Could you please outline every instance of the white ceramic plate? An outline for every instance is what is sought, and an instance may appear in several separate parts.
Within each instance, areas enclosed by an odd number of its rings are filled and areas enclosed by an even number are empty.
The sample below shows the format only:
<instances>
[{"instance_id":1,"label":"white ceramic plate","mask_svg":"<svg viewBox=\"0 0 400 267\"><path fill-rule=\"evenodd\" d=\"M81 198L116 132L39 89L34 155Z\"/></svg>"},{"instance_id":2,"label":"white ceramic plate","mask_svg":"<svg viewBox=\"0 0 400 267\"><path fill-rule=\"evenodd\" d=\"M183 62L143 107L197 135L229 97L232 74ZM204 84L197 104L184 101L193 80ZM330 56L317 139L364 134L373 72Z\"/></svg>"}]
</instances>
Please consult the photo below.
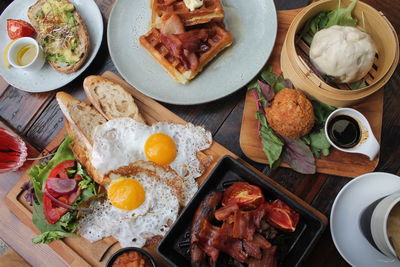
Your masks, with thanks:
<instances>
[{"instance_id":1,"label":"white ceramic plate","mask_svg":"<svg viewBox=\"0 0 400 267\"><path fill-rule=\"evenodd\" d=\"M380 199L395 192L400 191L400 177L386 173L376 172L359 176L344 186L335 199L331 212L330 225L332 237L336 247L339 252L346 261L353 266L361 267L396 266L400 266L400 261L389 258L376 249L368 240L362 226L366 222L360 219L369 217L365 215L367 210L371 211L371 204L375 203Z\"/></svg>"},{"instance_id":2,"label":"white ceramic plate","mask_svg":"<svg viewBox=\"0 0 400 267\"><path fill-rule=\"evenodd\" d=\"M103 22L101 14L96 3L92 0L71 0L79 12L87 28L90 38L90 47L89 54L85 62L77 72L66 74L55 71L47 62L39 72L29 72L12 68L6 68L3 63L3 55L1 59L0 70L0 75L11 85L19 89L30 92L44 92L54 90L67 84L76 78L90 65L97 53L102 42L103 30ZM5 48L10 41L7 32L7 19L22 19L28 22L27 12L28 8L36 2L35 0L14 0L4 11L0 17L0 50L2 55Z\"/></svg>"},{"instance_id":3,"label":"white ceramic plate","mask_svg":"<svg viewBox=\"0 0 400 267\"><path fill-rule=\"evenodd\" d=\"M245 86L262 68L271 54L277 31L277 19L273 0L222 0L225 16L225 27L232 33L234 40L233 45L223 51L193 80L186 85L178 84L139 44L138 39L150 29L150 23L151 13L149 0L118 0L115 4L109 18L107 38L109 50L114 64L120 73L130 84L143 93L155 99L172 104L200 104L221 98Z\"/></svg>"}]
</instances>

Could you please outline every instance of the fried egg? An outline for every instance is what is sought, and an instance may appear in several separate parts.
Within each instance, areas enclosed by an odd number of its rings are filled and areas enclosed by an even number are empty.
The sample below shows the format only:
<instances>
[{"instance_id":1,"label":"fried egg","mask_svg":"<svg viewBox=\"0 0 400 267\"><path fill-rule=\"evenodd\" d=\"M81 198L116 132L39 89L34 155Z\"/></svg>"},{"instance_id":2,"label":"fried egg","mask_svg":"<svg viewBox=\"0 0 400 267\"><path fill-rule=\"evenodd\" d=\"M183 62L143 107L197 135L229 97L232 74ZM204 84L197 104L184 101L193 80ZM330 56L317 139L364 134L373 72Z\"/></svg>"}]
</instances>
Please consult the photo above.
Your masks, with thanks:
<instances>
[{"instance_id":1,"label":"fried egg","mask_svg":"<svg viewBox=\"0 0 400 267\"><path fill-rule=\"evenodd\" d=\"M189 123L184 125L165 122L159 122L149 126L129 118L117 118L109 121L97 127L93 137L93 149L91 155L91 163L101 175L105 175L109 172L138 161L150 161L162 166L167 166L173 169L180 177L184 178L186 189L195 192L197 189L197 184L194 180L203 174L204 168L196 156L198 152L210 147L212 140L211 133L203 128Z\"/></svg>"},{"instance_id":2,"label":"fried egg","mask_svg":"<svg viewBox=\"0 0 400 267\"><path fill-rule=\"evenodd\" d=\"M132 246L139 247L144 246L147 240L155 236L164 235L176 219L179 211L179 199L176 190L153 172L147 170L144 168L140 167L120 172L130 174L130 176L123 176L119 173L114 173L108 174L111 180L110 184L106 186L107 194L107 199L103 201L99 200L92 201L89 208L90 211L85 213L80 219L78 223L78 230L80 235L93 242L109 236L112 236L118 240L122 247Z\"/></svg>"}]
</instances>

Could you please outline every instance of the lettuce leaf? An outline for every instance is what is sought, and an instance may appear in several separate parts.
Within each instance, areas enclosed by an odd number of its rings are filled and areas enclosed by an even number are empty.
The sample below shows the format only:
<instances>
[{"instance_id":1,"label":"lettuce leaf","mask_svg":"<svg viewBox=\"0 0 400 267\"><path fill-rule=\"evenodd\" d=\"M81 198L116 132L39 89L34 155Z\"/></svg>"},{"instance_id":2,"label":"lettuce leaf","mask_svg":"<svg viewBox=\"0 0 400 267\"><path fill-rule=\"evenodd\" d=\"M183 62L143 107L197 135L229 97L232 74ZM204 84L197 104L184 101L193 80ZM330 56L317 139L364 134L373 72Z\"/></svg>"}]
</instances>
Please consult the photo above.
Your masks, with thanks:
<instances>
[{"instance_id":1,"label":"lettuce leaf","mask_svg":"<svg viewBox=\"0 0 400 267\"><path fill-rule=\"evenodd\" d=\"M321 152L324 156L328 156L330 152L330 144L327 139L323 128L322 127L319 131L313 132L307 135L302 137L302 140L308 145L309 145L311 150L315 157L319 158L321 156Z\"/></svg>"},{"instance_id":2,"label":"lettuce leaf","mask_svg":"<svg viewBox=\"0 0 400 267\"><path fill-rule=\"evenodd\" d=\"M35 244L47 244L52 242L53 241L61 239L67 237L74 237L78 236L76 234L62 231L47 231L32 239L32 242Z\"/></svg>"},{"instance_id":3,"label":"lettuce leaf","mask_svg":"<svg viewBox=\"0 0 400 267\"><path fill-rule=\"evenodd\" d=\"M61 217L59 221L54 224L49 224L46 219L43 212L43 188L50 172L55 166L64 161L69 160L76 160L70 147L74 141L67 135L65 139L59 147L53 158L47 163L43 163L32 167L29 173L36 197L36 200L33 204L33 211L32 220L34 224L42 233L42 234L32 240L34 244L43 243L47 243L64 237L77 236L72 232L75 232L77 228L77 220L78 210L72 210L69 211ZM87 201L97 195L97 186L95 183L83 168L81 164L77 162L77 167L76 174L81 176L82 179L79 184L80 189L82 190L80 195L72 206L77 207L82 203Z\"/></svg>"},{"instance_id":4,"label":"lettuce leaf","mask_svg":"<svg viewBox=\"0 0 400 267\"><path fill-rule=\"evenodd\" d=\"M304 142L300 139L295 140L284 137L280 137L284 140L285 148L282 154L282 160L290 165L292 169L300 173L307 174L314 174L316 171L315 159L311 150L309 146Z\"/></svg>"},{"instance_id":5,"label":"lettuce leaf","mask_svg":"<svg viewBox=\"0 0 400 267\"><path fill-rule=\"evenodd\" d=\"M272 67L270 66L268 66L265 70L261 72L261 78L274 89L274 92L277 93L281 91L282 89L286 88L286 85L284 83L284 78L282 75L278 75L272 72Z\"/></svg>"},{"instance_id":6,"label":"lettuce leaf","mask_svg":"<svg viewBox=\"0 0 400 267\"><path fill-rule=\"evenodd\" d=\"M357 26L357 19L352 17L352 12L354 8L358 1L359 0L352 0L348 7L344 8L341 8L341 1L339 0L339 4L338 8L329 12L325 11L319 13L307 21L304 25L299 35L299 39L303 38L304 41L310 46L313 39L314 34L320 30L328 28L334 25L347 26Z\"/></svg>"},{"instance_id":7,"label":"lettuce leaf","mask_svg":"<svg viewBox=\"0 0 400 267\"><path fill-rule=\"evenodd\" d=\"M262 143L262 148L268 159L268 162L271 169L274 169L278 167L280 163L280 158L283 148L284 144L275 134L268 124L266 118L262 112L258 111L256 114L256 118L260 123L260 135Z\"/></svg>"},{"instance_id":8,"label":"lettuce leaf","mask_svg":"<svg viewBox=\"0 0 400 267\"><path fill-rule=\"evenodd\" d=\"M344 8L340 8L341 2L340 0L339 3L339 7L336 9L328 13L328 21L325 27L326 28L328 28L334 25L347 26L356 26L357 22L357 19L352 17L352 12L354 8L358 1L359 0L352 0L348 7Z\"/></svg>"}]
</instances>

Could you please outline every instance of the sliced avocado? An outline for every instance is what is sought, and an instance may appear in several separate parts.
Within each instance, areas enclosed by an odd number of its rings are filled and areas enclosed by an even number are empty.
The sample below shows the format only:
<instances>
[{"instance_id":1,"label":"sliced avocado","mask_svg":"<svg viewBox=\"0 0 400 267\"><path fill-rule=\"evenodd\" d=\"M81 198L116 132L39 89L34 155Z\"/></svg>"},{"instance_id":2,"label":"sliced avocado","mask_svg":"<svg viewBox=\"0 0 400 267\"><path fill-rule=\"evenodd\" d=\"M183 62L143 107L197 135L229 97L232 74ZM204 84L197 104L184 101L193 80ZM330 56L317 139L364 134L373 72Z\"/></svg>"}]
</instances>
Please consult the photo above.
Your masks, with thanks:
<instances>
[{"instance_id":1,"label":"sliced avocado","mask_svg":"<svg viewBox=\"0 0 400 267\"><path fill-rule=\"evenodd\" d=\"M74 37L71 41L71 50L73 51L77 48L78 44L78 42Z\"/></svg>"},{"instance_id":2,"label":"sliced avocado","mask_svg":"<svg viewBox=\"0 0 400 267\"><path fill-rule=\"evenodd\" d=\"M73 26L77 23L76 22L74 15L72 14L74 13L69 12L65 13L68 20L67 23Z\"/></svg>"},{"instance_id":3,"label":"sliced avocado","mask_svg":"<svg viewBox=\"0 0 400 267\"><path fill-rule=\"evenodd\" d=\"M42 9L43 13L46 14L50 13L51 10L52 12L52 7L50 3L47 2L43 4Z\"/></svg>"},{"instance_id":4,"label":"sliced avocado","mask_svg":"<svg viewBox=\"0 0 400 267\"><path fill-rule=\"evenodd\" d=\"M79 56L74 54L70 49L64 49L62 52L62 53L65 58L66 62L75 62L79 61L80 57Z\"/></svg>"}]
</instances>

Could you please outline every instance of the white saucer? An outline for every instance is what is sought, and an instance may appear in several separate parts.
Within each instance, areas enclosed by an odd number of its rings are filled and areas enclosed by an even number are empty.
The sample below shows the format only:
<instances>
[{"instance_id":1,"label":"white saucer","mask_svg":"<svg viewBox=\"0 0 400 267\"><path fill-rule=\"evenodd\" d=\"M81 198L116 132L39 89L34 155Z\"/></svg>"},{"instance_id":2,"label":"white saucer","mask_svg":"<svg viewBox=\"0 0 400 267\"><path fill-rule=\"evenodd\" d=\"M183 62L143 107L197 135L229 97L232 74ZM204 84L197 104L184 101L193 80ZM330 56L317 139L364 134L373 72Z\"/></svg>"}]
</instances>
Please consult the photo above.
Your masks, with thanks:
<instances>
[{"instance_id":1,"label":"white saucer","mask_svg":"<svg viewBox=\"0 0 400 267\"><path fill-rule=\"evenodd\" d=\"M354 179L341 189L335 200L332 208L330 220L330 225L332 237L336 247L339 252L346 261L353 266L361 267L400 266L400 261L389 258L376 249L368 240L363 233L360 221L360 217L364 216L368 218L366 210L371 210L372 204L376 204L378 200L388 195L400 190L400 177L392 174L379 172L375 172L362 175Z\"/></svg>"}]
</instances>

